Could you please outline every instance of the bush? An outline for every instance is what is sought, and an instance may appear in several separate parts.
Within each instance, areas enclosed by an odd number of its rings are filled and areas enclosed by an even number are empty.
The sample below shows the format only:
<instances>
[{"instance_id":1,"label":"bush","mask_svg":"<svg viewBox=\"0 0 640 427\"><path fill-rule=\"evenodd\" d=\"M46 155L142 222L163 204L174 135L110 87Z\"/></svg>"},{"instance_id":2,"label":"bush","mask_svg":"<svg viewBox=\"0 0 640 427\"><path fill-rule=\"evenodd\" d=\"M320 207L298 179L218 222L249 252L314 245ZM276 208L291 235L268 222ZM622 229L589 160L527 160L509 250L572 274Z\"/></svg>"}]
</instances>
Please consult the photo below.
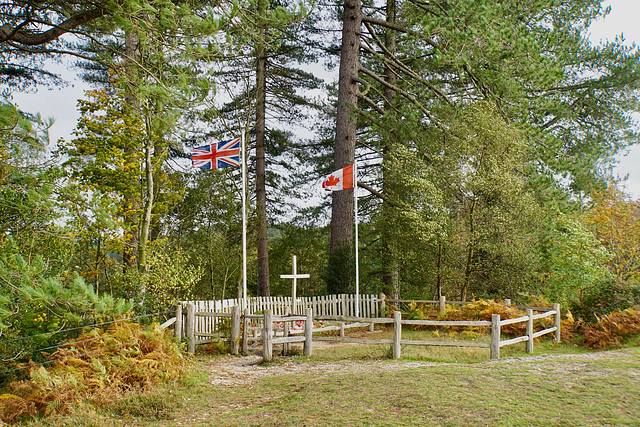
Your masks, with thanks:
<instances>
[{"instance_id":1,"label":"bush","mask_svg":"<svg viewBox=\"0 0 640 427\"><path fill-rule=\"evenodd\" d=\"M38 415L65 414L70 412L74 404L83 399L102 405L115 405L132 392L151 391L156 384L179 379L184 375L184 363L178 343L156 325L150 328L144 328L138 324L126 323L117 325L106 333L96 329L80 336L75 345L59 349L51 358L52 365L32 365L29 372L29 379L8 384L10 392L0 396L0 421L12 422Z\"/></svg>"},{"instance_id":2,"label":"bush","mask_svg":"<svg viewBox=\"0 0 640 427\"><path fill-rule=\"evenodd\" d=\"M599 282L595 285L584 290L578 302L573 302L570 309L576 318L581 318L587 323L594 323L598 322L600 318L611 313L629 308L640 304L640 286L636 284L624 284L612 278L607 280Z\"/></svg>"},{"instance_id":3,"label":"bush","mask_svg":"<svg viewBox=\"0 0 640 427\"><path fill-rule=\"evenodd\" d=\"M524 312L512 306L506 306L503 301L487 300L481 299L464 305L460 308L448 306L444 313L441 315L439 320L470 320L474 321L478 320L491 321L492 314L499 314L502 320L524 316ZM527 325L523 322L502 326L502 332L511 335L523 335ZM479 329L490 329L488 327Z\"/></svg>"},{"instance_id":4,"label":"bush","mask_svg":"<svg viewBox=\"0 0 640 427\"><path fill-rule=\"evenodd\" d=\"M640 306L630 308L614 312L605 316L595 325L589 325L584 328L584 335L585 339L583 343L585 346L600 349L604 349L621 346L623 340L640 332Z\"/></svg>"},{"instance_id":5,"label":"bush","mask_svg":"<svg viewBox=\"0 0 640 427\"><path fill-rule=\"evenodd\" d=\"M176 302L194 298L194 289L202 272L200 267L191 265L188 257L180 248L170 248L165 240L153 241L149 246L148 257L148 271L140 272L134 268L128 269L126 273L115 276L112 280L112 285L116 292L122 296L139 299L139 304L135 308L143 313L152 313L175 309Z\"/></svg>"},{"instance_id":6,"label":"bush","mask_svg":"<svg viewBox=\"0 0 640 427\"><path fill-rule=\"evenodd\" d=\"M0 279L6 286L0 288L0 363L0 383L7 380L7 372L13 372L11 368L12 364L31 360L42 361L45 356L36 350L52 347L70 338L76 337L80 332L79 327L120 316L130 311L133 303L106 296L98 296L91 286L80 277L76 276L69 280L63 281L56 277L49 277L44 261L38 256L29 263L20 255L5 252L0 258Z\"/></svg>"}]
</instances>

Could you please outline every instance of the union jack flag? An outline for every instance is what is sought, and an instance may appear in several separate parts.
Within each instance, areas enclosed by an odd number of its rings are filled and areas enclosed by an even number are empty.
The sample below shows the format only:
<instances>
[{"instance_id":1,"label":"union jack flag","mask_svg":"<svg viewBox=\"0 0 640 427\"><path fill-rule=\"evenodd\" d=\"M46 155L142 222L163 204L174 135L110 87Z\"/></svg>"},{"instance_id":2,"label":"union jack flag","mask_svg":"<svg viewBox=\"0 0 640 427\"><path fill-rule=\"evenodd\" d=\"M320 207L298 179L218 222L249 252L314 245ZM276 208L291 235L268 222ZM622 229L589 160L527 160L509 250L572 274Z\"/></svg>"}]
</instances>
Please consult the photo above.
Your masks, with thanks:
<instances>
[{"instance_id":1,"label":"union jack flag","mask_svg":"<svg viewBox=\"0 0 640 427\"><path fill-rule=\"evenodd\" d=\"M240 142L240 138L229 140L193 148L190 153L192 157L192 165L194 168L213 169L239 166Z\"/></svg>"}]
</instances>

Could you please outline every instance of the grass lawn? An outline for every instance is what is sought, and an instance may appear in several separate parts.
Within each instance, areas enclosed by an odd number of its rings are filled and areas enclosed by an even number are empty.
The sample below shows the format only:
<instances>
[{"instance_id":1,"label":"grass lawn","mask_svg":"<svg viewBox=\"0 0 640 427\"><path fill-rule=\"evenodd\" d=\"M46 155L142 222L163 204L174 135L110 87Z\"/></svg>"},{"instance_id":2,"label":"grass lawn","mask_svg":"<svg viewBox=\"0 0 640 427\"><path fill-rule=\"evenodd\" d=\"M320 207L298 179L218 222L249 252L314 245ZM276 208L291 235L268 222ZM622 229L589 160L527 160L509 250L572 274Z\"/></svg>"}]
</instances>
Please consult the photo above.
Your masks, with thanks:
<instances>
[{"instance_id":1,"label":"grass lawn","mask_svg":"<svg viewBox=\"0 0 640 427\"><path fill-rule=\"evenodd\" d=\"M640 351L636 348L596 358L586 355L575 358L558 358L543 360L524 360L470 364L449 364L388 370L379 367L355 370L345 367L345 372L316 372L303 375L282 375L262 380L250 387L234 387L221 394L206 390L187 404L196 413L210 407L210 412L203 419L191 418L193 425L245 426L249 425L290 426L366 426L447 425L456 426L479 425L527 426L558 425L640 425Z\"/></svg>"},{"instance_id":2,"label":"grass lawn","mask_svg":"<svg viewBox=\"0 0 640 427\"><path fill-rule=\"evenodd\" d=\"M386 359L390 346L346 346L314 350L313 358L295 357L280 358L270 364L254 366L250 372L262 373L248 382L221 384L214 382L223 373L233 381L237 375L208 357L200 356L193 359L193 375L180 386L130 398L116 407L97 411L81 407L75 416L38 422L30 425L105 426L364 426L440 425L445 426L528 426L565 425L569 426L640 425L640 349L636 344L623 350L595 353L567 344L556 345L547 340L537 344L534 356L523 353L524 343L503 350L499 361L488 361L488 349L437 347L403 348L403 359L397 361ZM244 358L228 357L222 360L240 363Z\"/></svg>"}]
</instances>

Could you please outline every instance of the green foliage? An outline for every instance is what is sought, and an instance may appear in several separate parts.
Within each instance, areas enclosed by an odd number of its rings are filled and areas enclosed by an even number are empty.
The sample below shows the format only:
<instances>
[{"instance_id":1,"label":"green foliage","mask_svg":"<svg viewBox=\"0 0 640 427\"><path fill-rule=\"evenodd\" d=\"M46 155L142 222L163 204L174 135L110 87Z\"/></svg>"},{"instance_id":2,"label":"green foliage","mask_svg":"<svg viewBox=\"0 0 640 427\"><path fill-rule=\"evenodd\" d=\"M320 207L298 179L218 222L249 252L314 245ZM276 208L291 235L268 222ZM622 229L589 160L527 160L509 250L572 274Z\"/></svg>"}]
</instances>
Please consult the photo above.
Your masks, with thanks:
<instances>
[{"instance_id":1,"label":"green foliage","mask_svg":"<svg viewBox=\"0 0 640 427\"><path fill-rule=\"evenodd\" d=\"M65 201L69 214L67 220L66 227L74 237L75 250L70 265L78 274L94 285L96 291L100 291L102 285L109 285L108 279L122 269L120 263L119 254L122 250L122 235L118 219L118 206L113 203L113 199L108 195L103 194L99 189L87 190L82 190L80 186L70 184L65 192Z\"/></svg>"},{"instance_id":2,"label":"green foliage","mask_svg":"<svg viewBox=\"0 0 640 427\"><path fill-rule=\"evenodd\" d=\"M202 274L202 270L192 262L182 249L170 247L165 240L157 240L152 242L149 249L147 269L141 272L131 268L124 274L114 277L112 285L114 289L114 293L136 298L143 303L137 308L143 313L154 313L174 309L177 301L192 299L196 296L196 285Z\"/></svg>"},{"instance_id":3,"label":"green foliage","mask_svg":"<svg viewBox=\"0 0 640 427\"><path fill-rule=\"evenodd\" d=\"M76 138L69 142L60 142L57 155L64 160L63 167L75 192L69 199L75 207L72 225L78 225L78 242L83 249L90 249L92 253L81 253L76 262L93 278L105 267L109 251L126 254L125 264L130 262L137 249L134 244L140 228L136 220L140 215L142 200L142 163L145 135L142 118L128 105L124 104L124 93L120 89L109 93L104 90L87 91L89 99L79 101L80 118L75 133ZM88 215L82 208L96 208L96 212ZM84 227L95 220L95 226ZM104 214L110 214L110 221Z\"/></svg>"},{"instance_id":4,"label":"green foliage","mask_svg":"<svg viewBox=\"0 0 640 427\"><path fill-rule=\"evenodd\" d=\"M31 354L33 349L54 345L70 335L65 333L53 334L57 331L93 322L98 316L123 314L130 309L130 304L107 296L101 297L81 278L68 273L68 262L73 257L75 247L73 238L61 224L65 213L64 190L59 184L57 170L43 160L46 143L46 129L38 117L31 119L18 111L13 105L7 103L0 106L0 205L0 225L2 233L0 240L0 333L2 360L14 362L40 356Z\"/></svg>"},{"instance_id":5,"label":"green foliage","mask_svg":"<svg viewBox=\"0 0 640 427\"><path fill-rule=\"evenodd\" d=\"M394 147L386 161L385 174L386 198L378 218L379 235L395 244L388 246L380 245L380 257L397 257L398 273L405 296L437 295L437 286L443 294L510 295L531 287L539 267L537 242L545 213L529 188L523 173L529 161L523 135L513 126L500 117L495 108L487 103L478 103L467 107L448 120L446 131L431 130L429 134L415 140L412 148Z\"/></svg>"},{"instance_id":6,"label":"green foliage","mask_svg":"<svg viewBox=\"0 0 640 427\"><path fill-rule=\"evenodd\" d=\"M76 260L86 274L98 284L101 277L104 282L115 262L114 253L139 254L139 263L147 264L143 257L149 237L149 228L160 227L165 216L181 196L181 179L173 172L164 168L169 142L163 139L161 130L153 129L125 100L123 91L116 88L112 91L98 90L86 92L90 99L79 101L81 114L75 139L60 146L58 154L65 159L64 165L76 193L67 196L74 212L70 223L77 231L77 241L84 251ZM147 228L142 227L143 205L151 199L149 222ZM152 165L144 165L144 150L153 150L154 154L150 158Z\"/></svg>"},{"instance_id":7,"label":"green foliage","mask_svg":"<svg viewBox=\"0 0 640 427\"><path fill-rule=\"evenodd\" d=\"M640 305L640 286L621 282L612 277L601 280L593 285L583 289L578 299L572 301L570 309L575 318L580 318L589 323L596 323L598 319L615 311L623 310L631 307Z\"/></svg>"},{"instance_id":8,"label":"green foliage","mask_svg":"<svg viewBox=\"0 0 640 427\"><path fill-rule=\"evenodd\" d=\"M417 244L427 244L440 240L444 237L447 221L446 211L444 207L443 193L434 181L431 168L419 159L419 154L404 147L399 147L393 152L391 161L393 165L394 182L388 194L393 202L392 208L392 216L396 222L384 225L395 231L396 238L401 239L411 236Z\"/></svg>"},{"instance_id":9,"label":"green foliage","mask_svg":"<svg viewBox=\"0 0 640 427\"><path fill-rule=\"evenodd\" d=\"M291 296L291 279L280 279L280 274L291 274L292 255L297 255L297 272L310 274L310 279L297 280L297 293L301 296L321 295L325 293L326 284L322 279L327 262L328 250L328 227L317 228L313 227L308 228L289 224L280 224L269 229L272 235L269 241L269 254L271 291L272 295L278 295Z\"/></svg>"},{"instance_id":10,"label":"green foliage","mask_svg":"<svg viewBox=\"0 0 640 427\"><path fill-rule=\"evenodd\" d=\"M185 195L176 208L176 221L179 226L171 236L171 245L181 248L192 264L202 269L194 290L194 296L200 299L212 299L235 298L242 268L241 260L242 252L241 204L240 195L236 188L237 171L231 171L227 168L216 173L204 171L191 175L185 183ZM254 281L255 268L251 268L255 259L254 241L249 233L248 238L248 264L249 284Z\"/></svg>"},{"instance_id":11,"label":"green foliage","mask_svg":"<svg viewBox=\"0 0 640 427\"><path fill-rule=\"evenodd\" d=\"M65 268L71 253L70 238L56 222L65 214L60 202L59 174L57 168L45 160L48 126L38 117L30 117L18 111L12 103L0 103L0 247L4 247L8 237L12 239L9 246L28 257L34 257L39 254L48 259L50 267L58 274Z\"/></svg>"},{"instance_id":12,"label":"green foliage","mask_svg":"<svg viewBox=\"0 0 640 427\"><path fill-rule=\"evenodd\" d=\"M630 126L634 119L625 116L624 111L636 109L637 99L632 94L637 85L638 61L639 50L618 41L600 46L592 46L586 36L587 24L605 12L598 0L559 5L554 1L542 1L528 4L524 7L516 3L460 0L446 4L449 12L423 23L430 35L440 30L442 45L434 59L440 67L458 67L460 84L468 86L467 96L473 99L482 98L494 100L502 115L514 121L529 136L528 143L535 153L536 174L540 176L556 174L568 179L570 191L586 191L603 178L598 175L598 160L606 160L622 146L635 143L637 137Z\"/></svg>"},{"instance_id":13,"label":"green foliage","mask_svg":"<svg viewBox=\"0 0 640 427\"><path fill-rule=\"evenodd\" d=\"M536 238L541 228L540 218L544 213L528 188L522 172L526 167L529 151L525 144L525 138L515 127L504 120L490 104L479 103L469 107L453 125L456 136L450 150L451 161L456 165L449 180L449 200L454 242L463 247L464 282L460 284L463 295L466 285L477 292L492 294L513 294L517 290L527 286L537 268Z\"/></svg>"},{"instance_id":14,"label":"green foliage","mask_svg":"<svg viewBox=\"0 0 640 427\"><path fill-rule=\"evenodd\" d=\"M606 281L611 275L606 266L612 257L591 232L586 229L576 220L563 213L558 213L550 225L548 234L542 243L542 251L545 270L542 276L542 290L551 300L564 303L577 299L582 291L591 287L602 281Z\"/></svg>"},{"instance_id":15,"label":"green foliage","mask_svg":"<svg viewBox=\"0 0 640 427\"><path fill-rule=\"evenodd\" d=\"M116 90L113 94L103 90L87 91L88 100L79 100L80 117L75 134L76 138L60 147L60 155L69 159L63 164L70 173L71 177L91 188L99 188L106 193L111 193L118 197L129 197L138 196L140 192L137 182L140 175L140 166L143 154L142 150L144 134L142 118L124 103L122 91Z\"/></svg>"},{"instance_id":16,"label":"green foliage","mask_svg":"<svg viewBox=\"0 0 640 427\"><path fill-rule=\"evenodd\" d=\"M63 330L94 323L98 320L123 315L132 308L132 303L106 295L100 296L80 277L76 276L66 281L50 276L45 263L41 257L35 257L30 263L19 254L11 252L10 248L4 247L0 261L0 340L2 344L0 352L3 360L13 362L30 359L40 359L40 355L32 353L35 349L53 346L70 337L79 335L77 331L64 332Z\"/></svg>"}]
</instances>

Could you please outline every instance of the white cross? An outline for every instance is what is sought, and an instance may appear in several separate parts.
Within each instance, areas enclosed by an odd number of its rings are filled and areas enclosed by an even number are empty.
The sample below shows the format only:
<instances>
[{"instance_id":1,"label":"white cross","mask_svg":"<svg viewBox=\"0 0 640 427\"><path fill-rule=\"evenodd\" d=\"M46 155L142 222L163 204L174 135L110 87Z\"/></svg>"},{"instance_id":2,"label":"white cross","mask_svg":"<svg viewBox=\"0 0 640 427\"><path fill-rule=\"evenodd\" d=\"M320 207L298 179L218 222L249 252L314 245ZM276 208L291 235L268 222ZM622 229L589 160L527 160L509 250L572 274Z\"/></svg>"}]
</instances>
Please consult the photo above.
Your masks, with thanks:
<instances>
[{"instance_id":1,"label":"white cross","mask_svg":"<svg viewBox=\"0 0 640 427\"><path fill-rule=\"evenodd\" d=\"M280 275L280 278L293 279L292 292L291 314L296 314L296 297L297 279L300 278L300 279L304 278L308 278L311 276L308 274L297 274L297 260L295 255L293 255L293 274Z\"/></svg>"}]
</instances>

